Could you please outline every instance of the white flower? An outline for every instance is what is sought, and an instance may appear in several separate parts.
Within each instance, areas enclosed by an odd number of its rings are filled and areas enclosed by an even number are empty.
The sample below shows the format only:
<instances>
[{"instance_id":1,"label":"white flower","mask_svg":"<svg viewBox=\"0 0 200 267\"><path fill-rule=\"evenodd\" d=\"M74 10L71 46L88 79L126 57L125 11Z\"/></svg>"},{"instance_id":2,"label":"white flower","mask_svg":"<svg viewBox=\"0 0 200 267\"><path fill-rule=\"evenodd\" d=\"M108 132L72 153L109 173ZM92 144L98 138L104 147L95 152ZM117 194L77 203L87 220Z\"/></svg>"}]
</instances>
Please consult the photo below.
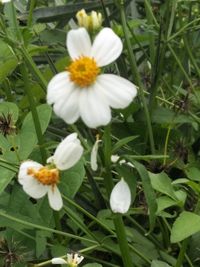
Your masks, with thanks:
<instances>
[{"instance_id":1,"label":"white flower","mask_svg":"<svg viewBox=\"0 0 200 267\"><path fill-rule=\"evenodd\" d=\"M0 3L4 3L11 2L11 0L0 0Z\"/></svg>"},{"instance_id":2,"label":"white flower","mask_svg":"<svg viewBox=\"0 0 200 267\"><path fill-rule=\"evenodd\" d=\"M123 214L127 212L130 206L131 202L131 193L128 184L124 181L123 177L114 187L111 193L110 198L110 204L111 210L115 213L121 213Z\"/></svg>"},{"instance_id":3,"label":"white flower","mask_svg":"<svg viewBox=\"0 0 200 267\"><path fill-rule=\"evenodd\" d=\"M65 170L70 168L78 162L83 153L83 149L77 137L76 132L66 137L58 146L55 151L54 155L47 160L48 165L44 166L34 161L29 160L23 162L20 166L18 177L18 181L23 187L23 189L27 194L36 199L42 198L45 194L48 194L49 203L53 210L59 210L63 207L63 203L60 192L57 186L59 182L59 170Z\"/></svg>"},{"instance_id":4,"label":"white flower","mask_svg":"<svg viewBox=\"0 0 200 267\"><path fill-rule=\"evenodd\" d=\"M88 32L84 28L78 28L80 29L70 30L67 36L67 46L72 62L65 71L58 74L53 77L48 86L47 93L47 102L53 105L54 112L67 123L72 124L80 117L88 127L95 128L99 126L108 124L111 119L111 111L110 107L120 109L127 107L133 100L137 93L136 86L124 78L111 74L100 74L100 68L109 64L118 58L122 51L122 43L119 37L109 28L102 29L96 37L92 45Z\"/></svg>"},{"instance_id":5,"label":"white flower","mask_svg":"<svg viewBox=\"0 0 200 267\"><path fill-rule=\"evenodd\" d=\"M97 157L99 144L100 142L101 144L102 140L99 140L97 136L97 139L95 143L92 148L90 161L92 170L95 171L98 169L97 161Z\"/></svg>"},{"instance_id":6,"label":"white flower","mask_svg":"<svg viewBox=\"0 0 200 267\"><path fill-rule=\"evenodd\" d=\"M120 162L119 160L120 158L120 156L116 154L115 155L111 155L111 162L113 163L117 163L119 161L119 165L120 163L120 165L125 164L131 167L135 168L135 166L130 162L128 162L124 159L120 160Z\"/></svg>"},{"instance_id":7,"label":"white flower","mask_svg":"<svg viewBox=\"0 0 200 267\"><path fill-rule=\"evenodd\" d=\"M67 260L65 260L62 258L53 258L51 261L52 264L68 264L69 267L77 267L79 263L81 263L84 258L85 257L81 256L77 253L73 253L71 254L67 254Z\"/></svg>"}]
</instances>

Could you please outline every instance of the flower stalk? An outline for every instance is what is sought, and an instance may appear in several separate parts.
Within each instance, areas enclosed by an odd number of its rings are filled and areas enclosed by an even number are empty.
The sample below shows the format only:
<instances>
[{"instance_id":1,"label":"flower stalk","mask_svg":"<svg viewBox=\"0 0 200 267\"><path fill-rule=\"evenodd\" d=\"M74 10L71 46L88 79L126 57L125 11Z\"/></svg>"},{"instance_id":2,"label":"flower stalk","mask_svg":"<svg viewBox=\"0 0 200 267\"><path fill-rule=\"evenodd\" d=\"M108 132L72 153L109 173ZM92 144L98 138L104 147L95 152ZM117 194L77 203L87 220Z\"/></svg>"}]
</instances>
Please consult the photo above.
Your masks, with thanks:
<instances>
[{"instance_id":1,"label":"flower stalk","mask_svg":"<svg viewBox=\"0 0 200 267\"><path fill-rule=\"evenodd\" d=\"M148 131L150 145L152 154L155 154L155 146L151 121L150 115L148 110L144 94L144 89L145 89L141 79L140 75L138 71L135 57L132 51L131 43L129 38L128 35L128 30L126 21L126 17L124 9L124 0L120 1L120 13L123 31L124 32L125 42L127 47L127 51L129 56L131 66L131 70L133 77L134 77L139 88L139 96L143 105L144 110L146 118L146 120Z\"/></svg>"},{"instance_id":2,"label":"flower stalk","mask_svg":"<svg viewBox=\"0 0 200 267\"><path fill-rule=\"evenodd\" d=\"M124 267L128 267L132 266L132 261L129 248L124 225L122 217L120 214L116 214L113 220L115 227L117 237L120 249ZM110 139L111 133L111 129L110 125L109 125L105 127L104 136L104 145L105 143L104 152L104 162L106 171L105 172L104 181L108 196L109 198L113 187L113 182L112 178L110 165L111 163L111 137Z\"/></svg>"}]
</instances>

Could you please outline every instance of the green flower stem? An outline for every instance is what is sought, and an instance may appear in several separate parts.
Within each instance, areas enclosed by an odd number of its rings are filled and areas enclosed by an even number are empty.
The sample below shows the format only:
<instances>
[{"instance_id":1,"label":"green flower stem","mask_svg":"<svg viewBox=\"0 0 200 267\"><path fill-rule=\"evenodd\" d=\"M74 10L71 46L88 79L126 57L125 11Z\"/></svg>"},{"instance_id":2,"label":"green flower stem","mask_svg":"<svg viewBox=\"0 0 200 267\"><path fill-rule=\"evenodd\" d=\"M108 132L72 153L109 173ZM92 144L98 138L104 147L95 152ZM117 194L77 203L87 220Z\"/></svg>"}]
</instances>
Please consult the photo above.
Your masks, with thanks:
<instances>
[{"instance_id":1,"label":"green flower stem","mask_svg":"<svg viewBox=\"0 0 200 267\"><path fill-rule=\"evenodd\" d=\"M47 86L47 82L38 68L32 58L29 54L24 46L22 46L24 45L16 47L20 50L20 51L23 56L23 58L25 61L30 71L39 83L44 91L45 92L46 92Z\"/></svg>"},{"instance_id":2,"label":"green flower stem","mask_svg":"<svg viewBox=\"0 0 200 267\"><path fill-rule=\"evenodd\" d=\"M199 99L197 94L196 93L193 85L190 78L184 68L181 62L176 54L170 44L168 44L168 47L176 61L180 69L185 77L191 88L193 92L197 98L198 99Z\"/></svg>"},{"instance_id":3,"label":"green flower stem","mask_svg":"<svg viewBox=\"0 0 200 267\"><path fill-rule=\"evenodd\" d=\"M151 66L154 66L155 54L155 39L153 34L149 33L149 42L150 54L150 58ZM152 11L151 4L150 0L146 0L144 1L146 14L147 17L147 21L148 25L153 25L153 16L154 18ZM155 68L152 68L152 72L153 74L153 69ZM156 19L154 22L157 23Z\"/></svg>"},{"instance_id":4,"label":"green flower stem","mask_svg":"<svg viewBox=\"0 0 200 267\"><path fill-rule=\"evenodd\" d=\"M36 4L36 0L31 0L29 1L30 5L29 12L27 24L28 27L31 27L33 22L33 14L34 8Z\"/></svg>"},{"instance_id":5,"label":"green flower stem","mask_svg":"<svg viewBox=\"0 0 200 267\"><path fill-rule=\"evenodd\" d=\"M26 221L20 219L6 213L5 211L1 210L0 211L0 218L1 216L8 219L12 221L23 225L29 227L27 228L31 227L33 229L37 229L42 230L53 233L63 236L67 237L68 238L72 238L76 240L80 240L95 244L96 245L98 245L96 241L86 238L76 235L64 232L47 227L40 225L36 224Z\"/></svg>"},{"instance_id":6,"label":"green flower stem","mask_svg":"<svg viewBox=\"0 0 200 267\"><path fill-rule=\"evenodd\" d=\"M183 33L183 37L184 47L185 47L190 60L191 60L192 63L199 77L200 77L200 70L197 64L190 47L189 42L190 37L189 34L185 33ZM182 17L182 10L181 5L178 6L179 22L181 26L183 26Z\"/></svg>"},{"instance_id":7,"label":"green flower stem","mask_svg":"<svg viewBox=\"0 0 200 267\"><path fill-rule=\"evenodd\" d=\"M144 86L141 79L140 75L137 68L136 60L132 51L131 42L130 42L128 30L126 21L126 17L124 9L124 1L122 0L120 2L120 12L122 25L124 33L125 40L129 57L130 61L132 74L136 81L136 83L139 87L139 95L141 99L143 106L146 118L147 128L148 128L149 140L152 154L155 154L155 146L151 121L150 115L147 107L146 100L144 94Z\"/></svg>"},{"instance_id":8,"label":"green flower stem","mask_svg":"<svg viewBox=\"0 0 200 267\"><path fill-rule=\"evenodd\" d=\"M189 25L190 26L195 23L200 21L200 18L198 18L194 20L189 22L190 23L185 24L181 29L180 27L180 30L175 33L168 38L167 41L168 42L169 42L174 39L174 38L178 36L183 32L184 32L184 31L189 29Z\"/></svg>"},{"instance_id":9,"label":"green flower stem","mask_svg":"<svg viewBox=\"0 0 200 267\"><path fill-rule=\"evenodd\" d=\"M32 92L31 87L30 89L28 74L26 68L24 64L23 63L20 67L20 69L24 82L24 89L26 94L28 98L29 103L33 119L36 132L38 140L39 147L42 159L43 164L46 163L47 156L46 153L44 146L44 139L42 133L41 127L36 106Z\"/></svg>"},{"instance_id":10,"label":"green flower stem","mask_svg":"<svg viewBox=\"0 0 200 267\"><path fill-rule=\"evenodd\" d=\"M78 210L84 214L89 218L91 219L105 230L109 232L111 235L115 236L115 232L112 231L108 226L104 224L94 216L80 206L71 199L66 196L62 195L63 199L65 199L68 203L68 204L73 206Z\"/></svg>"},{"instance_id":11,"label":"green flower stem","mask_svg":"<svg viewBox=\"0 0 200 267\"><path fill-rule=\"evenodd\" d=\"M124 267L129 267L133 266L132 259L130 253L129 245L127 239L124 225L121 214L116 214L113 220L115 226L117 238L118 240ZM108 198L110 197L110 194L113 188L113 182L112 178L110 164L111 166L111 129L110 125L109 125L105 127L104 136L104 156L105 172L104 181L107 192Z\"/></svg>"}]
</instances>

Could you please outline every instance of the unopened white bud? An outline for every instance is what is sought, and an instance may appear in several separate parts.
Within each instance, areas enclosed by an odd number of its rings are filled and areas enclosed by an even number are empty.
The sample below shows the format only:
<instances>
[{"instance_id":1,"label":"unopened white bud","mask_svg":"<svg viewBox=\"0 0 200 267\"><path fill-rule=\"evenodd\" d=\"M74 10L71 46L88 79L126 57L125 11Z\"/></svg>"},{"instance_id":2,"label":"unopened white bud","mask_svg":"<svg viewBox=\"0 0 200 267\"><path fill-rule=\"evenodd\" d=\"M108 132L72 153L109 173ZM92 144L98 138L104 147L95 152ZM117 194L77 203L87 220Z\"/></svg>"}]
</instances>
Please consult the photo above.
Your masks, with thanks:
<instances>
[{"instance_id":1,"label":"unopened white bud","mask_svg":"<svg viewBox=\"0 0 200 267\"><path fill-rule=\"evenodd\" d=\"M131 202L131 193L128 185L124 179L122 178L114 187L111 193L110 198L110 204L111 210L115 213L119 213L123 214L127 212L129 209Z\"/></svg>"}]
</instances>

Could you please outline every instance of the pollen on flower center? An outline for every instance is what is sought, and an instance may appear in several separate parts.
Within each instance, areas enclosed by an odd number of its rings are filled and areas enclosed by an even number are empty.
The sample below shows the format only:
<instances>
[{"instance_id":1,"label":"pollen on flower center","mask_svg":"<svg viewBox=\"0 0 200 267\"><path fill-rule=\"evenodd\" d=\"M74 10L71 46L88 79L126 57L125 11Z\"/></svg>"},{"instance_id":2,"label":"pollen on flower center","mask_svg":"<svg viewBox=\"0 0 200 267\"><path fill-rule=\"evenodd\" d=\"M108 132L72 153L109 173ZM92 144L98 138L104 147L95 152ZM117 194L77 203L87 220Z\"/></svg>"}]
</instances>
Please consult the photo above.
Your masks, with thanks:
<instances>
[{"instance_id":1,"label":"pollen on flower center","mask_svg":"<svg viewBox=\"0 0 200 267\"><path fill-rule=\"evenodd\" d=\"M81 87L87 87L91 85L91 84L95 82L96 78L100 71L100 69L97 65L94 59L89 57L87 57L83 56L73 61L67 68L67 70L70 74L70 80L74 82L76 84Z\"/></svg>"},{"instance_id":2,"label":"pollen on flower center","mask_svg":"<svg viewBox=\"0 0 200 267\"><path fill-rule=\"evenodd\" d=\"M52 186L58 183L59 181L59 173L58 169L54 168L55 169L50 169L46 167L43 167L38 170L34 170L33 168L29 168L27 172L28 175L31 175L41 183L44 185L52 185Z\"/></svg>"}]
</instances>

